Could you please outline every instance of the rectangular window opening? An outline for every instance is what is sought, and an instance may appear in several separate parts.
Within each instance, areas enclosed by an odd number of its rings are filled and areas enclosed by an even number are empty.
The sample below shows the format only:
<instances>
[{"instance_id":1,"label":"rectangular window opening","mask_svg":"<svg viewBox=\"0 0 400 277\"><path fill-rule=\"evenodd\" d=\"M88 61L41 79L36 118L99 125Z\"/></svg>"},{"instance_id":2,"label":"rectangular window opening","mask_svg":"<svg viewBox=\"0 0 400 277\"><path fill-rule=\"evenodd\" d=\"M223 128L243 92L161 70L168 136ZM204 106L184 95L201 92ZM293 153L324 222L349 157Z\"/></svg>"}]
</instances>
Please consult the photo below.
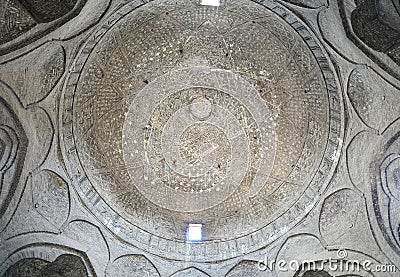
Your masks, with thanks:
<instances>
[{"instance_id":1,"label":"rectangular window opening","mask_svg":"<svg viewBox=\"0 0 400 277\"><path fill-rule=\"evenodd\" d=\"M220 6L220 0L200 0L200 4L202 5L209 6Z\"/></svg>"},{"instance_id":2,"label":"rectangular window opening","mask_svg":"<svg viewBox=\"0 0 400 277\"><path fill-rule=\"evenodd\" d=\"M195 224L191 223L188 225L186 237L188 243L193 243L202 241L202 224Z\"/></svg>"}]
</instances>

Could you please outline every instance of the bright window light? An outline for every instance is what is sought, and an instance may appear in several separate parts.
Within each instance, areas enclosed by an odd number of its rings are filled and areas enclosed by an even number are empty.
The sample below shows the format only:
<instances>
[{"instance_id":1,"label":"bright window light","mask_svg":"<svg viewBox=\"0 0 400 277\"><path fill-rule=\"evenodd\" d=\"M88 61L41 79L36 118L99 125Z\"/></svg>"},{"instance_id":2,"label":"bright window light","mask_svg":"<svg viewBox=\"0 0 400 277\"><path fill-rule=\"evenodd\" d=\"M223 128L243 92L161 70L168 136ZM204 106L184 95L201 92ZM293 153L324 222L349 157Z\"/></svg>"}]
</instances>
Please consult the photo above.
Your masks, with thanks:
<instances>
[{"instance_id":1,"label":"bright window light","mask_svg":"<svg viewBox=\"0 0 400 277\"><path fill-rule=\"evenodd\" d=\"M220 6L220 0L200 0L200 4L202 5L211 6Z\"/></svg>"},{"instance_id":2,"label":"bright window light","mask_svg":"<svg viewBox=\"0 0 400 277\"><path fill-rule=\"evenodd\" d=\"M200 242L202 239L202 224L189 224L187 230L187 242L192 242L190 243L196 242Z\"/></svg>"}]
</instances>

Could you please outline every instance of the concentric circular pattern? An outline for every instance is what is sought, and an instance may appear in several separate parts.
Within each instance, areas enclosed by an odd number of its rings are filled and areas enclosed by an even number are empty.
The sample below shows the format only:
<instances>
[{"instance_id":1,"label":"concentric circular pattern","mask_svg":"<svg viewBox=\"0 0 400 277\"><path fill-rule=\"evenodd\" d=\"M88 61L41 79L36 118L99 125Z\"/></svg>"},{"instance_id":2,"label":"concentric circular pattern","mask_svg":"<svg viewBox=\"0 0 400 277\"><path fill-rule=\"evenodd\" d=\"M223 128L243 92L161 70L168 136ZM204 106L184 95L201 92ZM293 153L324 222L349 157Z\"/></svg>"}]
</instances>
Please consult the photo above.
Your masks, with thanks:
<instances>
[{"instance_id":1,"label":"concentric circular pattern","mask_svg":"<svg viewBox=\"0 0 400 277\"><path fill-rule=\"evenodd\" d=\"M332 66L314 35L291 13L275 3L264 0L262 5L247 0L225 1L221 7L200 6L197 1L154 1L139 8L134 0L114 14L96 31L83 48L72 69L64 90L62 126L66 163L75 185L86 204L101 221L124 240L154 253L176 259L190 258L199 261L226 259L254 251L283 234L308 213L318 199L319 192L326 186L337 160L342 132L342 102ZM193 244L185 243L185 231L189 222L203 224L204 242Z\"/></svg>"},{"instance_id":2,"label":"concentric circular pattern","mask_svg":"<svg viewBox=\"0 0 400 277\"><path fill-rule=\"evenodd\" d=\"M154 79L132 100L124 125L122 138L124 163L127 167L132 182L143 195L155 204L171 210L186 212L203 211L220 203L226 199L240 186L246 173L251 180L252 191L259 191L265 183L265 176L271 171L275 154L275 140L273 116L268 107L252 85L238 75L229 71L204 67L191 67L173 71ZM230 83L223 84L223 80L234 80L234 88ZM127 193L132 188L126 187Z\"/></svg>"},{"instance_id":3,"label":"concentric circular pattern","mask_svg":"<svg viewBox=\"0 0 400 277\"><path fill-rule=\"evenodd\" d=\"M13 196L17 195L19 180L20 182L21 173L25 158L28 141L26 137L25 133L19 120L15 113L4 99L0 97L0 192L0 220L7 220L7 210L12 203ZM3 93L7 96L8 89L0 82L0 95ZM2 224L0 225L4 226L7 224Z\"/></svg>"},{"instance_id":4,"label":"concentric circular pattern","mask_svg":"<svg viewBox=\"0 0 400 277\"><path fill-rule=\"evenodd\" d=\"M381 156L375 161L376 171L376 181L372 183L372 196L375 214L384 237L390 246L400 255L400 218L399 214L400 204L400 196L399 192L400 188L400 132L398 132L386 143L384 148L380 153Z\"/></svg>"}]
</instances>

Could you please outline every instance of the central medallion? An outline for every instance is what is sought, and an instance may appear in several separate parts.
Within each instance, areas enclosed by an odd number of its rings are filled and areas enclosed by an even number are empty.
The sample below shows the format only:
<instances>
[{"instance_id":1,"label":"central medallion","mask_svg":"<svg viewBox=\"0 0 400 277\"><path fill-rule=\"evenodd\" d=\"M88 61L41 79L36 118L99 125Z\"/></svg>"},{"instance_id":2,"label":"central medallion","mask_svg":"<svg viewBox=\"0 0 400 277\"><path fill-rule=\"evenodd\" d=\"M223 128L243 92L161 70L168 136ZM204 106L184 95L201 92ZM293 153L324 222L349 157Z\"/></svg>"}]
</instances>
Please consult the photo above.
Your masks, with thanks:
<instances>
[{"instance_id":1,"label":"central medallion","mask_svg":"<svg viewBox=\"0 0 400 277\"><path fill-rule=\"evenodd\" d=\"M252 85L242 77L229 71L204 67L191 67L170 72L155 79L139 92L130 105L123 128L123 150L125 164L136 187L144 196L155 204L167 209L184 212L198 212L212 207L226 200L242 183L243 179L247 176L249 198L256 195L265 184L265 178L271 172L275 156L275 136L273 114Z\"/></svg>"}]
</instances>

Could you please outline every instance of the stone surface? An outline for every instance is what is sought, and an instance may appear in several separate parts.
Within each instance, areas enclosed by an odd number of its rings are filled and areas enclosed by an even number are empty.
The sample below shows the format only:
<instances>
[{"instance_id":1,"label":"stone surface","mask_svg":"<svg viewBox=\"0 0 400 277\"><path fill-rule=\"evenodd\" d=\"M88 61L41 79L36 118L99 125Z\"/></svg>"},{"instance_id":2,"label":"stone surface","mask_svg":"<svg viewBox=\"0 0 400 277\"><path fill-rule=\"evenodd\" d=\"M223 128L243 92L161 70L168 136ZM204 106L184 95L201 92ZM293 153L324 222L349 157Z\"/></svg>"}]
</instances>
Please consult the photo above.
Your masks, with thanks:
<instances>
[{"instance_id":1,"label":"stone surface","mask_svg":"<svg viewBox=\"0 0 400 277\"><path fill-rule=\"evenodd\" d=\"M32 176L32 203L38 213L55 226L59 228L66 222L68 217L70 208L69 201L69 190L67 185L64 180L52 172L47 171L43 171Z\"/></svg>"},{"instance_id":2,"label":"stone surface","mask_svg":"<svg viewBox=\"0 0 400 277\"><path fill-rule=\"evenodd\" d=\"M97 211L105 224L111 217L122 216L120 220L109 227L134 245L169 255L169 249L176 249L176 257L181 259L186 251L184 231L189 220L204 223L204 243L193 246L192 252L201 260L232 257L249 252L282 234L304 215L318 198L317 191L324 187L336 160L341 135L342 105L334 72L317 39L292 15L281 18L281 13L274 13L275 4L267 2L266 6L248 5L240 1L219 10L197 7L195 2L182 2L176 10L160 14L159 8L172 9L176 3L151 4L145 9L135 10L118 23L100 39L93 55L87 56L93 42L87 44L75 63L76 70L69 76L64 96L63 131L65 138L65 151L70 152L67 158L67 166L71 175L76 175L75 183L84 199ZM149 46L142 53L135 50L144 44ZM269 238L258 238L262 233L269 234ZM150 24L134 26L144 20ZM262 44L263 40L270 40L268 45ZM83 162L82 170L77 160ZM279 216L288 209L286 216Z\"/></svg>"},{"instance_id":3,"label":"stone surface","mask_svg":"<svg viewBox=\"0 0 400 277\"><path fill-rule=\"evenodd\" d=\"M20 2L30 13L35 19L38 22L50 22L59 18L72 11L78 0L57 1L53 0L48 1L40 0L20 0Z\"/></svg>"},{"instance_id":4,"label":"stone surface","mask_svg":"<svg viewBox=\"0 0 400 277\"><path fill-rule=\"evenodd\" d=\"M37 24L31 16L23 7L17 0L5 0L0 2L0 44L13 40L33 27Z\"/></svg>"},{"instance_id":5,"label":"stone surface","mask_svg":"<svg viewBox=\"0 0 400 277\"><path fill-rule=\"evenodd\" d=\"M183 270L176 273L170 276L173 277L182 277L186 276L201 277L208 277L209 275L195 268L190 268Z\"/></svg>"},{"instance_id":6,"label":"stone surface","mask_svg":"<svg viewBox=\"0 0 400 277\"><path fill-rule=\"evenodd\" d=\"M371 254L377 249L374 249L374 244L373 233L369 231L368 222L368 216L365 207L364 199L356 192L348 189L344 189L338 191L326 198L322 206L319 223L320 233L326 245L332 248L340 248L357 249L367 254Z\"/></svg>"},{"instance_id":7,"label":"stone surface","mask_svg":"<svg viewBox=\"0 0 400 277\"><path fill-rule=\"evenodd\" d=\"M356 69L351 74L349 80L348 94L352 105L365 124L378 131L382 132L394 121L399 118L400 112L400 108L396 105L394 105L394 101L397 101L398 88L388 83L380 76L376 74L366 73L366 70L362 69ZM380 90L380 94L373 93Z\"/></svg>"},{"instance_id":8,"label":"stone surface","mask_svg":"<svg viewBox=\"0 0 400 277\"><path fill-rule=\"evenodd\" d=\"M378 66L396 78L400 79L399 62L396 54L399 50L399 43L400 35L399 31L400 11L398 2L389 0L381 0L377 1L369 0L355 2L338 0L338 10L345 30L346 36Z\"/></svg>"},{"instance_id":9,"label":"stone surface","mask_svg":"<svg viewBox=\"0 0 400 277\"><path fill-rule=\"evenodd\" d=\"M328 2L325 0L287 0L287 2L297 5L298 5L302 7L313 8L317 8L325 6L328 6Z\"/></svg>"},{"instance_id":10,"label":"stone surface","mask_svg":"<svg viewBox=\"0 0 400 277\"><path fill-rule=\"evenodd\" d=\"M211 6L200 0L164 0L12 1L0 1L0 234L0 276L360 276L398 276L400 260L400 182L399 135L400 69L397 63L397 1L387 1L229 0L220 1L220 6ZM201 224L202 236L199 241L188 241L188 224ZM332 265L369 262L370 268L335 270Z\"/></svg>"},{"instance_id":11,"label":"stone surface","mask_svg":"<svg viewBox=\"0 0 400 277\"><path fill-rule=\"evenodd\" d=\"M139 276L160 276L157 270L151 262L143 256L137 255L126 255L128 256L123 256L116 259L107 270L106 273L107 276L112 276L119 277L128 276L134 272Z\"/></svg>"},{"instance_id":12,"label":"stone surface","mask_svg":"<svg viewBox=\"0 0 400 277\"><path fill-rule=\"evenodd\" d=\"M56 43L48 43L24 56L16 61L12 61L3 65L0 74L0 79L1 79L14 88L19 98L23 104L25 106L36 103L44 99L51 91L57 83L64 72L65 68L65 53L63 47Z\"/></svg>"},{"instance_id":13,"label":"stone surface","mask_svg":"<svg viewBox=\"0 0 400 277\"><path fill-rule=\"evenodd\" d=\"M268 276L265 272L259 269L257 262L251 261L242 261L237 265L230 270L226 276L229 277L253 276L255 277Z\"/></svg>"},{"instance_id":14,"label":"stone surface","mask_svg":"<svg viewBox=\"0 0 400 277\"><path fill-rule=\"evenodd\" d=\"M0 185L1 189L0 202L0 217L3 217L5 212L13 198L15 192L20 180L21 172L25 159L28 140L19 120L15 113L4 99L0 97Z\"/></svg>"},{"instance_id":15,"label":"stone surface","mask_svg":"<svg viewBox=\"0 0 400 277\"><path fill-rule=\"evenodd\" d=\"M400 175L399 136L399 132L395 136L390 139L384 147L384 152L377 165L376 174L376 183L373 185L372 190L375 211L380 223L380 227L386 239L392 248L400 255Z\"/></svg>"},{"instance_id":16,"label":"stone surface","mask_svg":"<svg viewBox=\"0 0 400 277\"><path fill-rule=\"evenodd\" d=\"M0 3L0 31L0 62L2 62L1 56L35 43L35 41L39 40L53 31L69 22L73 18L78 16L85 6L91 6L91 4L86 5L87 0L48 1L38 0L2 0ZM88 27L92 22L92 16L86 17L86 22L80 22L80 24L75 24L77 31L80 32ZM97 3L101 14L104 11L101 3ZM44 41L50 41L55 38L49 38ZM43 42L36 45L38 48ZM95 18L97 13L93 12ZM107 3L107 0L102 1Z\"/></svg>"},{"instance_id":17,"label":"stone surface","mask_svg":"<svg viewBox=\"0 0 400 277\"><path fill-rule=\"evenodd\" d=\"M398 27L400 23L400 14L393 5L395 1L385 0L377 1L365 0L359 4L352 14L352 22L355 33L372 48L379 51L388 51L400 38L400 27Z\"/></svg>"},{"instance_id":18,"label":"stone surface","mask_svg":"<svg viewBox=\"0 0 400 277\"><path fill-rule=\"evenodd\" d=\"M51 263L43 260L30 258L22 260L17 263L5 272L4 277L15 277L13 276L24 277L61 276L70 277L87 276L87 271L84 264L79 257L71 255L60 255L56 260Z\"/></svg>"}]
</instances>

